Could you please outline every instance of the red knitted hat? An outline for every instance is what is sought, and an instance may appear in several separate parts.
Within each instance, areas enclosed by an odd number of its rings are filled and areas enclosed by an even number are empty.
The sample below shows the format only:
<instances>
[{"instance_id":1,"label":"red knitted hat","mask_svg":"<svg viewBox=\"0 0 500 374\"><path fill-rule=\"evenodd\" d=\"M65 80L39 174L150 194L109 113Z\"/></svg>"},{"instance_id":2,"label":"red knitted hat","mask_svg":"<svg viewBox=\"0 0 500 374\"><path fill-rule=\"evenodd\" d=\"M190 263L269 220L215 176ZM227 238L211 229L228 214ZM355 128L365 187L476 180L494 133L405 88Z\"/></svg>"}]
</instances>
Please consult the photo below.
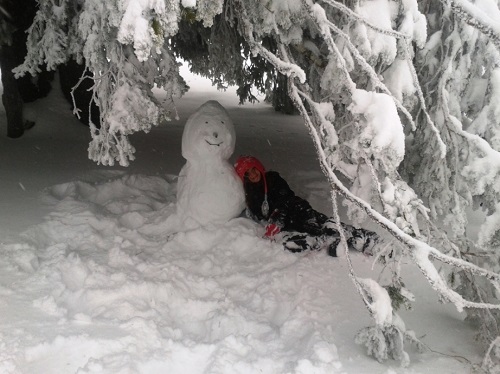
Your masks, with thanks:
<instances>
[{"instance_id":1,"label":"red knitted hat","mask_svg":"<svg viewBox=\"0 0 500 374\"><path fill-rule=\"evenodd\" d=\"M267 183L265 175L265 169L263 165L257 158L250 156L240 156L237 160L234 166L237 174L242 179L240 180L244 181L245 175L248 170L254 167L260 172L264 182L264 200L261 209L264 216L267 216L269 209L269 205L267 199Z\"/></svg>"},{"instance_id":2,"label":"red knitted hat","mask_svg":"<svg viewBox=\"0 0 500 374\"><path fill-rule=\"evenodd\" d=\"M240 156L237 160L234 166L237 174L243 181L246 172L250 169L254 167L261 172L261 173L265 178L265 169L262 163L256 158L252 156Z\"/></svg>"}]
</instances>

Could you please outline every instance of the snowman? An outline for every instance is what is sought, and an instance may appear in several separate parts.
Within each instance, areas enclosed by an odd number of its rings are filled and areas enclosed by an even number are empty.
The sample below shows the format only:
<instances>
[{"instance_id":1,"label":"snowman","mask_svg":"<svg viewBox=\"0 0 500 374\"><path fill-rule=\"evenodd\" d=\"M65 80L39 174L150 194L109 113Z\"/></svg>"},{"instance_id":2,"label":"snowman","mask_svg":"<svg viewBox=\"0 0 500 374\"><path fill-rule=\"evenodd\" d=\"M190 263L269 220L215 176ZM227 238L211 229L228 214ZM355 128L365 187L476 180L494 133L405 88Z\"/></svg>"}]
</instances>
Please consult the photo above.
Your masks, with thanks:
<instances>
[{"instance_id":1,"label":"snowman","mask_svg":"<svg viewBox=\"0 0 500 374\"><path fill-rule=\"evenodd\" d=\"M187 160L179 175L177 190L177 215L185 229L193 228L210 224L222 224L239 215L245 207L243 185L228 161L235 148L235 131L231 119L223 106L218 101L208 101L201 106L187 120L182 137L182 156Z\"/></svg>"}]
</instances>

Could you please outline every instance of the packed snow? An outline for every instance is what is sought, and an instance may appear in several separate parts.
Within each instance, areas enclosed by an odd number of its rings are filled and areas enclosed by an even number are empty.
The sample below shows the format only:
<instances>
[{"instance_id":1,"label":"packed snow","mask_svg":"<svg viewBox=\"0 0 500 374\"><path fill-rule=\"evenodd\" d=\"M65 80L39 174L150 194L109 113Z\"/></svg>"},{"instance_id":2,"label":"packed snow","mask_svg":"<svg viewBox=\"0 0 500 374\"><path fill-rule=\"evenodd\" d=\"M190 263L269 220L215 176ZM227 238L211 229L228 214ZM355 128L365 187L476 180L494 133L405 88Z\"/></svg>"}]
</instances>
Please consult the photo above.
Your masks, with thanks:
<instances>
[{"instance_id":1,"label":"packed snow","mask_svg":"<svg viewBox=\"0 0 500 374\"><path fill-rule=\"evenodd\" d=\"M184 230L209 224L222 224L239 215L245 206L243 186L233 167L228 161L234 152L236 137L232 121L224 107L215 100L210 100L201 106L190 116L185 125L182 137L182 155L187 160L180 172L177 193L177 214L183 226L179 228Z\"/></svg>"},{"instance_id":2,"label":"packed snow","mask_svg":"<svg viewBox=\"0 0 500 374\"><path fill-rule=\"evenodd\" d=\"M472 363L481 363L481 350L474 338L474 330L451 305L442 305L414 264L402 264L406 286L415 296L414 309L399 311L409 329L429 348L421 354L409 346L410 366L403 369L397 361L376 362L353 338L359 330L373 324L350 279L345 259L328 257L324 252L294 254L284 251L279 244L262 238L263 227L241 216L173 232L166 230L166 221L177 212L179 175L186 162L181 147L186 120L207 100L219 100L234 124L234 150L214 163L232 163L241 154L258 156L268 168L281 172L296 193L308 199L316 209L331 215L330 191L315 156L314 147L300 117L281 115L265 104L238 106L234 89L219 93L205 83L190 76L191 93L178 100L179 120L159 125L148 134L135 134L131 141L137 149L136 160L127 168L98 166L86 158L90 131L73 117L67 104L56 88L49 97L29 105L27 114L38 123L19 140L0 136L1 195L0 218L0 373L300 373L470 373ZM371 258L353 252L352 258L357 274L371 284L370 278L384 284L385 270ZM0 105L0 129L6 130L4 111ZM378 310L380 319L392 318L383 310ZM388 297L382 289L378 293L382 299Z\"/></svg>"}]
</instances>

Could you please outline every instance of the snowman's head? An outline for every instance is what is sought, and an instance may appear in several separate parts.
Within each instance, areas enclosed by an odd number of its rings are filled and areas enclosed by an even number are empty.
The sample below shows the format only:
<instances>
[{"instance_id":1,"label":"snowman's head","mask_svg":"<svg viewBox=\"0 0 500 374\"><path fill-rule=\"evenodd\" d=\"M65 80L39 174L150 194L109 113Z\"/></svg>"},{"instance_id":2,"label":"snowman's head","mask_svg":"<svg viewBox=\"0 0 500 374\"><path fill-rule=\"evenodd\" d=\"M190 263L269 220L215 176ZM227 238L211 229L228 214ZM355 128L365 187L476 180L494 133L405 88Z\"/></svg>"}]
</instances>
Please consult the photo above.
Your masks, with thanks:
<instances>
[{"instance_id":1,"label":"snowman's head","mask_svg":"<svg viewBox=\"0 0 500 374\"><path fill-rule=\"evenodd\" d=\"M196 112L189 117L184 128L182 139L182 156L187 160L193 162L200 161L212 158L220 158L226 160L232 155L235 145L235 132L232 121L223 106L218 101L208 101L198 108Z\"/></svg>"}]
</instances>

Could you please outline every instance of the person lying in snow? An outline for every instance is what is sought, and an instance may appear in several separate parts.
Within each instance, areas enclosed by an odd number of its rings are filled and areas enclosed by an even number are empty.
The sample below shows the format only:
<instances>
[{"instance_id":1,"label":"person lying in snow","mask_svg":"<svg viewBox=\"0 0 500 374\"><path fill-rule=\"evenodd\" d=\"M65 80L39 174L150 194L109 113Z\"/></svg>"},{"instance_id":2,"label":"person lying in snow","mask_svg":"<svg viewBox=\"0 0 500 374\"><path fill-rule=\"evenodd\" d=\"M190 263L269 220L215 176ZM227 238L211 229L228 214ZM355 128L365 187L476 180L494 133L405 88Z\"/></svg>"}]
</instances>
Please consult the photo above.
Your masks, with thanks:
<instances>
[{"instance_id":1,"label":"person lying in snow","mask_svg":"<svg viewBox=\"0 0 500 374\"><path fill-rule=\"evenodd\" d=\"M329 256L337 257L337 247L340 242L340 235L337 229L337 224L330 218L312 208L309 202L298 196L291 190L287 182L275 171L266 171L263 165L257 158L250 156L240 156L234 165L236 172L243 182L247 207L246 212L248 217L265 224L265 237L282 240L284 248L292 252L300 252L306 250L320 250L326 247ZM371 254L371 250L375 244L379 240L379 236L374 232L362 229L357 229L347 224L341 223L347 237L348 247L362 252L366 254Z\"/></svg>"}]
</instances>

